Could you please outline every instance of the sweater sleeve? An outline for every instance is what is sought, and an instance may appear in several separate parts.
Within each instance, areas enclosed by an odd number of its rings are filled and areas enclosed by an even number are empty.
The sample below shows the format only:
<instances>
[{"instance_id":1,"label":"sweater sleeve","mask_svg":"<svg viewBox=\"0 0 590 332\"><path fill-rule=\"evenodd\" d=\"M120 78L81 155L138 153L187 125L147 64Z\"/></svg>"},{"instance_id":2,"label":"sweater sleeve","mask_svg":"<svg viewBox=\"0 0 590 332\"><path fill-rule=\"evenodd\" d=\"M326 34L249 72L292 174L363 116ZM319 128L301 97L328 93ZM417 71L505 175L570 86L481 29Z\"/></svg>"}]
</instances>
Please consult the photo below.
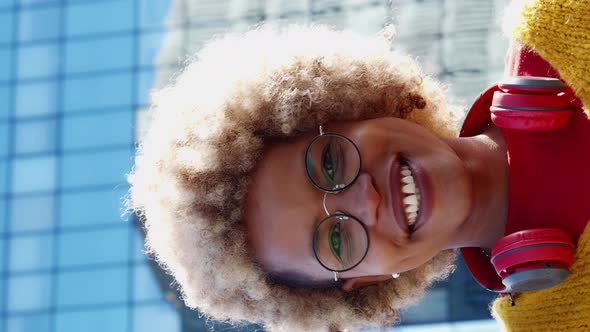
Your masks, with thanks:
<instances>
[{"instance_id":1,"label":"sweater sleeve","mask_svg":"<svg viewBox=\"0 0 590 332\"><path fill-rule=\"evenodd\" d=\"M590 0L514 0L505 12L504 21L504 30L515 39L519 40L544 58L554 67L582 101L585 107L586 114L590 115Z\"/></svg>"},{"instance_id":2,"label":"sweater sleeve","mask_svg":"<svg viewBox=\"0 0 590 332\"><path fill-rule=\"evenodd\" d=\"M570 274L562 284L554 287L538 291L516 294L514 298L516 305L512 307L508 298L498 298L492 305L492 315L500 322L504 324L506 332L531 331L539 332L572 331L590 331L590 228L588 224L577 245L573 264L570 270Z\"/></svg>"}]
</instances>

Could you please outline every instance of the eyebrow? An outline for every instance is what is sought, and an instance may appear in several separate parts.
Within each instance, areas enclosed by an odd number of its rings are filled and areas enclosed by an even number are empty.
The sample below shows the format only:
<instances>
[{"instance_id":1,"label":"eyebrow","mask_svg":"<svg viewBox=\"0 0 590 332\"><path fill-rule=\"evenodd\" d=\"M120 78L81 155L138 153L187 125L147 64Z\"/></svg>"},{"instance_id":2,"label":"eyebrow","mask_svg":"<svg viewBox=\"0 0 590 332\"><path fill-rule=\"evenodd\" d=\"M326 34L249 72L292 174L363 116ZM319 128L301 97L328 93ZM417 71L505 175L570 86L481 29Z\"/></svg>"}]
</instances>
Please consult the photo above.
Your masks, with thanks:
<instances>
[{"instance_id":1,"label":"eyebrow","mask_svg":"<svg viewBox=\"0 0 590 332\"><path fill-rule=\"evenodd\" d=\"M277 270L273 270L268 273L268 277L271 282L278 284L287 286L293 288L313 289L326 288L337 288L341 287L342 281L340 280L334 282L333 279L320 280L316 279L311 279L306 275L296 270L287 270L283 271Z\"/></svg>"},{"instance_id":2,"label":"eyebrow","mask_svg":"<svg viewBox=\"0 0 590 332\"><path fill-rule=\"evenodd\" d=\"M307 238L311 239L309 241L308 239L307 245L308 249L308 253L313 259L317 261L317 260L314 249L314 236L315 226L318 226L314 224L311 231L311 236Z\"/></svg>"}]
</instances>

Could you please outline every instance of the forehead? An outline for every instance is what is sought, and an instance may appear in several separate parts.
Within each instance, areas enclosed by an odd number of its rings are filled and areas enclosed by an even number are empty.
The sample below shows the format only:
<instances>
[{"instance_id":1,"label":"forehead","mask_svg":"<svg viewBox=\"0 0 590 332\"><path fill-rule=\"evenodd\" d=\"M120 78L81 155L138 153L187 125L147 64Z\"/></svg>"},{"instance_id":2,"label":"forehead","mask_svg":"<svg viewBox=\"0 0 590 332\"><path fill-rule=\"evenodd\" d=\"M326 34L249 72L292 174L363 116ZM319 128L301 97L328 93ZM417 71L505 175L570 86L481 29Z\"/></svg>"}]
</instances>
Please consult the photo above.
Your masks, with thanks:
<instances>
[{"instance_id":1,"label":"forehead","mask_svg":"<svg viewBox=\"0 0 590 332\"><path fill-rule=\"evenodd\" d=\"M291 141L275 144L266 150L257 167L248 191L245 223L248 230L248 239L253 248L257 259L265 268L282 270L286 269L302 271L308 275L320 278L329 276L328 272L321 267L315 258L312 247L312 239L315 226L324 215L321 203L323 193L316 189L307 178L304 165L304 154L308 144L316 134L311 133Z\"/></svg>"}]
</instances>

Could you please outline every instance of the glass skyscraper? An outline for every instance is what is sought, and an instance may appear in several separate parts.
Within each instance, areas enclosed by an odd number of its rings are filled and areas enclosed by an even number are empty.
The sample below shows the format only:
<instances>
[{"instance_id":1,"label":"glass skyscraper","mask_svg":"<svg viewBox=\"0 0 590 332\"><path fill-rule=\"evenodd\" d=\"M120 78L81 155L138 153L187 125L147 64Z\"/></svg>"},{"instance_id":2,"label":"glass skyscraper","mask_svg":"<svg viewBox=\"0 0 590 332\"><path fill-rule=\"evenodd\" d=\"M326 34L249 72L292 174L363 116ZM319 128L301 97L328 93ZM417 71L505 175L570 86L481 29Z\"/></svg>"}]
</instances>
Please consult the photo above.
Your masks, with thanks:
<instances>
[{"instance_id":1,"label":"glass skyscraper","mask_svg":"<svg viewBox=\"0 0 590 332\"><path fill-rule=\"evenodd\" d=\"M149 119L150 89L165 85L182 66L187 55L194 53L212 35L229 31L242 31L262 20L278 25L294 22L319 22L368 34L376 33L388 20L399 24L398 47L420 56L427 64L428 71L453 84L453 95L470 100L502 70L496 54L488 50L472 51L468 45L496 45L498 39L492 25L485 30L476 24L489 25L503 1L482 1L474 7L472 1L289 0L0 0L0 332L68 332L72 331L99 332L201 331L222 329L220 325L200 319L198 314L182 306L168 276L144 256L141 226L134 216L125 213L122 202L128 188L125 177L132 165L136 142ZM404 313L402 324L434 323L488 318L487 305L492 297L478 288L460 264L459 270L449 282L439 284L421 305ZM472 56L462 62L450 53L455 48ZM460 325L444 325L444 331L460 331ZM465 13L463 8L479 8L474 14ZM239 331L240 327L223 326L224 330Z\"/></svg>"},{"instance_id":2,"label":"glass skyscraper","mask_svg":"<svg viewBox=\"0 0 590 332\"><path fill-rule=\"evenodd\" d=\"M123 217L121 199L128 189L124 175L130 170L134 148L135 110L147 102L147 92L152 83L154 53L159 47L167 1L141 0L115 1L0 0L0 233L0 268L2 272L0 283L0 331L97 331L180 331L180 317L164 296L142 252L142 237L130 216Z\"/></svg>"}]
</instances>

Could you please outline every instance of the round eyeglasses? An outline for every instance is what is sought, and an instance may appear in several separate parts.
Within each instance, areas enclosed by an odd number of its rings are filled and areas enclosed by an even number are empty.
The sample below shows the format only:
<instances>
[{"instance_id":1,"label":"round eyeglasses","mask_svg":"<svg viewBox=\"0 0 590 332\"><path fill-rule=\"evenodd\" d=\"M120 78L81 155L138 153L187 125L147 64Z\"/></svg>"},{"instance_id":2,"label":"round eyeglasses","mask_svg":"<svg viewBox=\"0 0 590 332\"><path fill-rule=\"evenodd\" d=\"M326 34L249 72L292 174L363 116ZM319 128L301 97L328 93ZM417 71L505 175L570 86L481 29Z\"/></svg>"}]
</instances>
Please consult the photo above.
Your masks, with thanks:
<instances>
[{"instance_id":1,"label":"round eyeglasses","mask_svg":"<svg viewBox=\"0 0 590 332\"><path fill-rule=\"evenodd\" d=\"M322 127L320 127L320 135L316 136L310 143L305 152L305 166L307 175L313 184L319 189L325 192L334 193L342 190L354 182L360 173L361 163L360 152L354 143L348 138L339 134L329 133L323 133Z\"/></svg>"},{"instance_id":2,"label":"round eyeglasses","mask_svg":"<svg viewBox=\"0 0 590 332\"><path fill-rule=\"evenodd\" d=\"M363 223L354 217L348 215L337 213L339 214L329 215L318 224L314 233L313 242L314 252L317 259L322 266L327 269L334 272L343 272L352 269L362 262L368 251L368 233Z\"/></svg>"},{"instance_id":3,"label":"round eyeglasses","mask_svg":"<svg viewBox=\"0 0 590 332\"><path fill-rule=\"evenodd\" d=\"M325 268L335 273L335 280L337 280L337 273L352 269L362 262L368 252L369 242L368 233L364 224L356 218L339 211L331 215L326 206L327 194L337 194L352 185L359 175L361 167L361 157L357 146L347 137L333 133L325 133L320 125L320 134L311 141L305 152L305 167L307 175L314 186L324 192L323 206L327 216L319 222L314 232L313 239L313 249L318 262Z\"/></svg>"}]
</instances>

